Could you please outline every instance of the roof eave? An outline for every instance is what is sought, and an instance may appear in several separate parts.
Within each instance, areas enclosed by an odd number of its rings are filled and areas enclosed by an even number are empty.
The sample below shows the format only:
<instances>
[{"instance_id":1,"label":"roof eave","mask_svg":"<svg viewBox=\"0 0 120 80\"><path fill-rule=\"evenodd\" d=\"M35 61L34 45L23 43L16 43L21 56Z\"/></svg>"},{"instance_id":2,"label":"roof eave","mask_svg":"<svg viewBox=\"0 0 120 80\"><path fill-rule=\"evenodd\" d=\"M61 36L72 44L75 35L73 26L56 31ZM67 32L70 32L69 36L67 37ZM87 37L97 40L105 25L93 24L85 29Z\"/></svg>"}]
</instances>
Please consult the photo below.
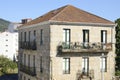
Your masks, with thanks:
<instances>
[{"instance_id":1,"label":"roof eave","mask_svg":"<svg viewBox=\"0 0 120 80\"><path fill-rule=\"evenodd\" d=\"M50 20L50 24L53 25L77 25L81 26L79 25L86 26L99 26L103 27L101 26L106 27L115 27L116 24L112 23L114 24L110 23L112 24L106 23L94 23L82 22L73 22L61 21L56 21Z\"/></svg>"},{"instance_id":2,"label":"roof eave","mask_svg":"<svg viewBox=\"0 0 120 80\"><path fill-rule=\"evenodd\" d=\"M22 26L17 29L20 29L32 27L36 27L35 26L47 24L54 25L70 25L83 26L95 26L99 27L97 26L104 27L115 27L117 25L115 24L102 23L94 23L80 22L74 22L60 21L49 20L47 21L41 22L37 24L30 25L26 26Z\"/></svg>"},{"instance_id":3,"label":"roof eave","mask_svg":"<svg viewBox=\"0 0 120 80\"><path fill-rule=\"evenodd\" d=\"M41 22L36 24L29 25L25 25L24 27L24 25L19 27L18 29L22 29L26 28L35 27L41 25L50 24L50 23L49 19L48 21Z\"/></svg>"}]
</instances>

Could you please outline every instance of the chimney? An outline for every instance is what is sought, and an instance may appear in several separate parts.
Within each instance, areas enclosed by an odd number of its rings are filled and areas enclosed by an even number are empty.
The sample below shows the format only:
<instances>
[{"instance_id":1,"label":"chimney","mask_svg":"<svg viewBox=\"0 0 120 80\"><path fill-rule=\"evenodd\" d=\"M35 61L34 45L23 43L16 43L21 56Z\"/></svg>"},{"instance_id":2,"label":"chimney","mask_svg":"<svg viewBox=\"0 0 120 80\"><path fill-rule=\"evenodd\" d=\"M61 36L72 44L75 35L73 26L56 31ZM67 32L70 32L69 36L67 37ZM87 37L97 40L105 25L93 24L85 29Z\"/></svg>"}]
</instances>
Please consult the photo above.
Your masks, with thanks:
<instances>
[{"instance_id":1,"label":"chimney","mask_svg":"<svg viewBox=\"0 0 120 80\"><path fill-rule=\"evenodd\" d=\"M31 21L33 19L29 18L24 19L20 20L22 21L22 24L26 24L26 23Z\"/></svg>"}]
</instances>

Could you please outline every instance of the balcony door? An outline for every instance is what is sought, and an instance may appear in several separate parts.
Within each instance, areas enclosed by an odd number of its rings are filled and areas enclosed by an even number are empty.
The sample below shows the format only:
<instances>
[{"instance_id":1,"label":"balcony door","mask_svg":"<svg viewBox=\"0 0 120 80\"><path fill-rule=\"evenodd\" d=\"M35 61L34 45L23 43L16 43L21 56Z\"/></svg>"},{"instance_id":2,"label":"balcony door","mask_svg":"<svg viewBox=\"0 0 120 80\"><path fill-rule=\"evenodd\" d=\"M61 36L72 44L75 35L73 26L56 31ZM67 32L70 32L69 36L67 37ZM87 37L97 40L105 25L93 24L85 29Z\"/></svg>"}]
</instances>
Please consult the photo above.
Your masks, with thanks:
<instances>
[{"instance_id":1,"label":"balcony door","mask_svg":"<svg viewBox=\"0 0 120 80\"><path fill-rule=\"evenodd\" d=\"M24 32L24 42L26 42L26 32Z\"/></svg>"},{"instance_id":2,"label":"balcony door","mask_svg":"<svg viewBox=\"0 0 120 80\"><path fill-rule=\"evenodd\" d=\"M107 42L107 31L105 30L101 30L101 43L106 44Z\"/></svg>"},{"instance_id":3,"label":"balcony door","mask_svg":"<svg viewBox=\"0 0 120 80\"><path fill-rule=\"evenodd\" d=\"M89 30L83 30L83 46L87 48L88 47L89 39Z\"/></svg>"},{"instance_id":4,"label":"balcony door","mask_svg":"<svg viewBox=\"0 0 120 80\"><path fill-rule=\"evenodd\" d=\"M107 38L107 31L105 30L101 30L101 38L102 48L105 49L106 48Z\"/></svg>"},{"instance_id":5,"label":"balcony door","mask_svg":"<svg viewBox=\"0 0 120 80\"><path fill-rule=\"evenodd\" d=\"M70 29L63 29L63 41L65 44L66 48L69 48L70 42Z\"/></svg>"}]
</instances>

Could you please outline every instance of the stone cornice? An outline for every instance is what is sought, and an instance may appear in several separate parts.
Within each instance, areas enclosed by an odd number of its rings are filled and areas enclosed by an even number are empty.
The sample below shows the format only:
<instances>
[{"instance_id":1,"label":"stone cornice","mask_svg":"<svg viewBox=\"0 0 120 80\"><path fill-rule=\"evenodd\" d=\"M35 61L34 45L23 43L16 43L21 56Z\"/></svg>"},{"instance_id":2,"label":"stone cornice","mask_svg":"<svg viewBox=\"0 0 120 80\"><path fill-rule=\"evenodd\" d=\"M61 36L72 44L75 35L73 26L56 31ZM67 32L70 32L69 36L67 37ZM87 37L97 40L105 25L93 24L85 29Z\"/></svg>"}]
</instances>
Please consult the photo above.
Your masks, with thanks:
<instances>
[{"instance_id":1,"label":"stone cornice","mask_svg":"<svg viewBox=\"0 0 120 80\"><path fill-rule=\"evenodd\" d=\"M43 21L45 22L40 22L40 23L27 26L23 26L19 27L19 29L23 29L27 28L36 27L41 25L50 24L50 21Z\"/></svg>"},{"instance_id":2,"label":"stone cornice","mask_svg":"<svg viewBox=\"0 0 120 80\"><path fill-rule=\"evenodd\" d=\"M56 21L50 21L50 24L53 25L70 25L83 26L95 26L100 27L98 26L103 27L115 27L116 24L109 24L97 23L91 23L79 22L68 22Z\"/></svg>"},{"instance_id":3,"label":"stone cornice","mask_svg":"<svg viewBox=\"0 0 120 80\"><path fill-rule=\"evenodd\" d=\"M36 27L42 25L48 24L53 25L70 25L83 26L90 26L103 27L115 27L117 25L115 24L110 24L96 23L92 23L78 22L66 22L58 21L48 20L50 21L45 21L40 23L27 26L23 26L19 27L19 29L23 29L32 27Z\"/></svg>"}]
</instances>

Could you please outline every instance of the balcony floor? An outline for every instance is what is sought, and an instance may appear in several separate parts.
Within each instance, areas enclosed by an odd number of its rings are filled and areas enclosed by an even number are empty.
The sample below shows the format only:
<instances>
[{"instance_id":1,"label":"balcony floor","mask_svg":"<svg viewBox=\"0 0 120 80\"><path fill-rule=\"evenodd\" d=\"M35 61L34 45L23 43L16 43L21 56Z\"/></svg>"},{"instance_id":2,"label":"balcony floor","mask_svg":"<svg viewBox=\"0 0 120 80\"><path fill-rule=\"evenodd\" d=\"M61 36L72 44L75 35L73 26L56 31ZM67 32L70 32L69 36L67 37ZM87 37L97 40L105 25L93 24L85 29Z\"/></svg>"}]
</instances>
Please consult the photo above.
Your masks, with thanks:
<instances>
[{"instance_id":1,"label":"balcony floor","mask_svg":"<svg viewBox=\"0 0 120 80\"><path fill-rule=\"evenodd\" d=\"M82 52L89 53L95 53L93 52L97 53L101 53L102 52L107 53L109 51L107 50L101 50L89 49L79 49L81 50L77 49L73 49L75 50L69 49L63 49L62 52L65 53L65 52L69 53L67 52L72 53L70 52L79 53L84 53Z\"/></svg>"}]
</instances>

